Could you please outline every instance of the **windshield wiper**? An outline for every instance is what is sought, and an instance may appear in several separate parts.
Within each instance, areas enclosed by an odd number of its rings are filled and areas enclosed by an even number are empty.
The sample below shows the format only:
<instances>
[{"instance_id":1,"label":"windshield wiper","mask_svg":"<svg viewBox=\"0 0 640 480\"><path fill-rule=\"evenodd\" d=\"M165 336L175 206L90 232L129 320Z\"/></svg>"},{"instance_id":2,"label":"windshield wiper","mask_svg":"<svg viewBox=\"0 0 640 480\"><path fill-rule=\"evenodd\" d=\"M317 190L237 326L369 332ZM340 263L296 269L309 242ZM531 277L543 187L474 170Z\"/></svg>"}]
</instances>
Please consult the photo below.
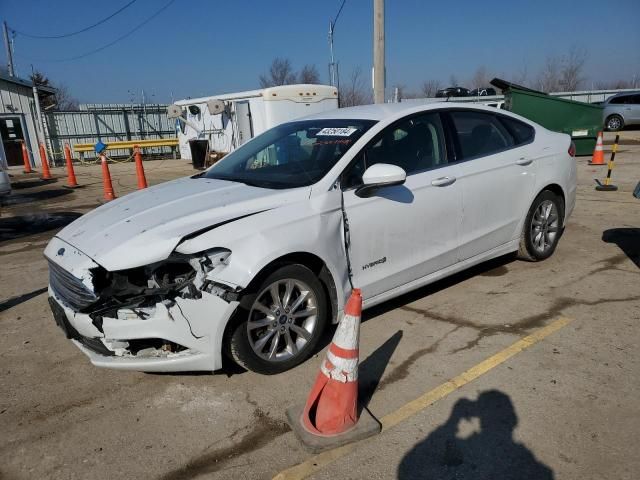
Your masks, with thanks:
<instances>
[{"instance_id":1,"label":"windshield wiper","mask_svg":"<svg viewBox=\"0 0 640 480\"><path fill-rule=\"evenodd\" d=\"M213 179L217 179L225 181L235 182L238 183L242 183L246 185L261 188L269 188L264 186L264 184L239 177L216 176L210 176L205 178Z\"/></svg>"}]
</instances>

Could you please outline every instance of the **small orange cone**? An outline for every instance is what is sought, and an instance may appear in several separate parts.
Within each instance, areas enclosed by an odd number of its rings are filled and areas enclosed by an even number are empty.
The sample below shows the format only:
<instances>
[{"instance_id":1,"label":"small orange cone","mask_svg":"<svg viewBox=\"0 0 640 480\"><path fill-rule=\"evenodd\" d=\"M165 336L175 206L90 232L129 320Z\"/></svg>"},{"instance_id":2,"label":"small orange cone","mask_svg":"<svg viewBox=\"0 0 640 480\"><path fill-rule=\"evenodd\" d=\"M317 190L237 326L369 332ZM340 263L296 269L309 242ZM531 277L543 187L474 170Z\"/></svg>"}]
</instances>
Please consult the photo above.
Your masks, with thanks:
<instances>
[{"instance_id":1,"label":"small orange cone","mask_svg":"<svg viewBox=\"0 0 640 480\"><path fill-rule=\"evenodd\" d=\"M66 188L75 188L79 187L76 178L73 165L73 162L69 146L65 143L64 147L67 175L68 178Z\"/></svg>"},{"instance_id":2,"label":"small orange cone","mask_svg":"<svg viewBox=\"0 0 640 480\"><path fill-rule=\"evenodd\" d=\"M43 174L41 178L44 180L51 180L52 178L50 171L48 160L47 158L45 149L43 144L39 144L39 150L42 166L42 170Z\"/></svg>"},{"instance_id":3,"label":"small orange cone","mask_svg":"<svg viewBox=\"0 0 640 480\"><path fill-rule=\"evenodd\" d=\"M21 144L23 160L24 166L24 170L22 171L26 174L34 172L33 171L31 167L30 161L25 141L22 141Z\"/></svg>"},{"instance_id":4,"label":"small orange cone","mask_svg":"<svg viewBox=\"0 0 640 480\"><path fill-rule=\"evenodd\" d=\"M100 154L101 162L103 181L104 199L108 201L113 200L116 198L113 188L109 169L106 157L104 154Z\"/></svg>"},{"instance_id":5,"label":"small orange cone","mask_svg":"<svg viewBox=\"0 0 640 480\"><path fill-rule=\"evenodd\" d=\"M362 419L359 415L358 394L359 336L362 305L362 298L360 290L354 288L344 310L344 315L338 326L316 379L303 408L299 409L295 407L287 411L287 416L294 432L306 448L313 452L317 452L362 439L380 432L380 425L366 409L362 409Z\"/></svg>"},{"instance_id":6,"label":"small orange cone","mask_svg":"<svg viewBox=\"0 0 640 480\"><path fill-rule=\"evenodd\" d=\"M603 137L602 132L598 132L597 142L593 154L592 159L589 163L589 165L604 165L605 163L604 157L603 142Z\"/></svg>"},{"instance_id":7,"label":"small orange cone","mask_svg":"<svg viewBox=\"0 0 640 480\"><path fill-rule=\"evenodd\" d=\"M142 189L147 188L147 183L144 170L142 159L139 147L135 145L135 155L134 153L136 167L137 183L137 188Z\"/></svg>"}]
</instances>

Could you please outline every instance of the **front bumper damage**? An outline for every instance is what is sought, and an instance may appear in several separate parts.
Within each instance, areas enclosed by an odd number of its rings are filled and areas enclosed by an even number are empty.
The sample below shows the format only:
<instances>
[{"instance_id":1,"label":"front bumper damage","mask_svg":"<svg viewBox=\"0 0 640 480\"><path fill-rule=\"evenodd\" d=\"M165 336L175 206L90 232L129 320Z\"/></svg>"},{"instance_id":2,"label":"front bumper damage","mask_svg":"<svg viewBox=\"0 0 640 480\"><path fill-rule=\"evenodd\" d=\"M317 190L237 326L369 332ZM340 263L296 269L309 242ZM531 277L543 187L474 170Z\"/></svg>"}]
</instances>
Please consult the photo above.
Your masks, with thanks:
<instances>
[{"instance_id":1,"label":"front bumper damage","mask_svg":"<svg viewBox=\"0 0 640 480\"><path fill-rule=\"evenodd\" d=\"M56 322L79 349L86 354L94 365L117 369L154 372L213 371L222 368L222 338L228 321L236 310L238 302L219 295L220 289L212 289L210 293L206 291L198 291L197 298L181 298L180 296L140 308L120 308L108 315L97 316L72 308L50 285L49 290L51 308ZM60 239L54 238L45 252L46 257L92 288L89 269L93 261ZM66 250L64 256L57 255L62 249Z\"/></svg>"}]
</instances>

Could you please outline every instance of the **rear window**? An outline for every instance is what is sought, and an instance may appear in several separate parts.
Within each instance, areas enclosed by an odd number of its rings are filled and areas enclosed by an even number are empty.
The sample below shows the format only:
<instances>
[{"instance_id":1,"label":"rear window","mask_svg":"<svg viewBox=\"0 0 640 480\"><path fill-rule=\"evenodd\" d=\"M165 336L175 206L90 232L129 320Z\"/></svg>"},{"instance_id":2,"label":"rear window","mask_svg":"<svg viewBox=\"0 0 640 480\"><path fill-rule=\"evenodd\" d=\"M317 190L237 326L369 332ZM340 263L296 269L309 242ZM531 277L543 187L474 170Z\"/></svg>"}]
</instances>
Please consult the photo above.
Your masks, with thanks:
<instances>
[{"instance_id":1,"label":"rear window","mask_svg":"<svg viewBox=\"0 0 640 480\"><path fill-rule=\"evenodd\" d=\"M534 128L527 124L518 120L501 115L497 116L514 137L516 145L521 145L533 141L535 134Z\"/></svg>"},{"instance_id":2,"label":"rear window","mask_svg":"<svg viewBox=\"0 0 640 480\"><path fill-rule=\"evenodd\" d=\"M489 155L511 148L515 145L515 141L513 137L503 124L498 120L494 114L475 111L452 111L450 113L454 128L457 135L463 159Z\"/></svg>"}]
</instances>

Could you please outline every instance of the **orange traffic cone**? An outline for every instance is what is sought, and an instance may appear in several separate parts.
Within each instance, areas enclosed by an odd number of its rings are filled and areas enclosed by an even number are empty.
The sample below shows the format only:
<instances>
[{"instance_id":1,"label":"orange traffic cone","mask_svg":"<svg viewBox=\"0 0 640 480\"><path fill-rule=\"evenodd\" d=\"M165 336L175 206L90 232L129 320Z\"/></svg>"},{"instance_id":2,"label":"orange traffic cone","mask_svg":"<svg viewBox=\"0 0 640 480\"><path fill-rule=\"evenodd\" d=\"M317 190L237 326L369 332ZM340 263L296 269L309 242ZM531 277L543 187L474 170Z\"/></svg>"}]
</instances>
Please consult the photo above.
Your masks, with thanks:
<instances>
[{"instance_id":1,"label":"orange traffic cone","mask_svg":"<svg viewBox=\"0 0 640 480\"><path fill-rule=\"evenodd\" d=\"M139 147L135 145L135 155L134 153L136 167L137 183L137 188L142 189L147 188L147 183L144 170L142 159Z\"/></svg>"},{"instance_id":2,"label":"orange traffic cone","mask_svg":"<svg viewBox=\"0 0 640 480\"><path fill-rule=\"evenodd\" d=\"M593 154L592 159L589 163L589 165L604 165L605 163L604 159L603 142L603 137L602 132L598 132L597 142Z\"/></svg>"},{"instance_id":3,"label":"orange traffic cone","mask_svg":"<svg viewBox=\"0 0 640 480\"><path fill-rule=\"evenodd\" d=\"M74 170L73 163L69 146L65 143L64 147L67 175L68 178L66 188L75 188L79 187L76 178Z\"/></svg>"},{"instance_id":4,"label":"orange traffic cone","mask_svg":"<svg viewBox=\"0 0 640 480\"><path fill-rule=\"evenodd\" d=\"M308 397L302 416L303 426L312 433L327 435L334 435L345 432L356 424L358 419L357 406L357 380L359 353L359 336L362 301L360 290L354 289L346 305L343 318L339 324L313 387ZM315 414L310 414L313 408Z\"/></svg>"},{"instance_id":5,"label":"orange traffic cone","mask_svg":"<svg viewBox=\"0 0 640 480\"><path fill-rule=\"evenodd\" d=\"M359 289L353 289L344 311L344 315L338 326L305 405L301 410L295 407L287 412L288 419L295 433L307 449L316 452L355 441L380 432L380 425L364 408L359 419L358 392L359 333L362 307L362 297Z\"/></svg>"},{"instance_id":6,"label":"orange traffic cone","mask_svg":"<svg viewBox=\"0 0 640 480\"><path fill-rule=\"evenodd\" d=\"M101 162L103 181L104 199L108 201L113 200L116 198L113 188L109 169L106 157L104 154L100 154Z\"/></svg>"},{"instance_id":7,"label":"orange traffic cone","mask_svg":"<svg viewBox=\"0 0 640 480\"><path fill-rule=\"evenodd\" d=\"M34 172L33 171L31 167L30 161L25 141L22 141L21 144L23 160L24 166L24 170L22 171L26 174Z\"/></svg>"},{"instance_id":8,"label":"orange traffic cone","mask_svg":"<svg viewBox=\"0 0 640 480\"><path fill-rule=\"evenodd\" d=\"M39 144L39 150L42 166L42 170L43 174L41 178L43 179L41 180L51 180L52 178L45 149L43 144Z\"/></svg>"}]
</instances>

